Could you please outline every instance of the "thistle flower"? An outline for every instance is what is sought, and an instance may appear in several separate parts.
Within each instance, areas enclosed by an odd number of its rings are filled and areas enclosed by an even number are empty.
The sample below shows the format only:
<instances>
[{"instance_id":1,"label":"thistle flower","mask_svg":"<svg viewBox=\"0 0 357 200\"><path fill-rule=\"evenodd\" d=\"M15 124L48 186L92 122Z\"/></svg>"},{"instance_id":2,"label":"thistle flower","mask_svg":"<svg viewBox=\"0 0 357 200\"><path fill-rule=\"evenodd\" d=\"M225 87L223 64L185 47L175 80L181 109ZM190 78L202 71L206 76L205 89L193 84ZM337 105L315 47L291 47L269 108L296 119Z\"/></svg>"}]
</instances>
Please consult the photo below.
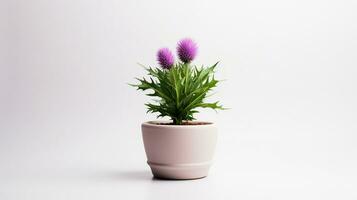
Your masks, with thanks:
<instances>
[{"instance_id":1,"label":"thistle flower","mask_svg":"<svg viewBox=\"0 0 357 200\"><path fill-rule=\"evenodd\" d=\"M177 51L177 53L179 57L182 62L187 63L191 62L195 57L197 53L197 46L195 42L191 39L189 38L185 38L187 39L182 39L182 40L178 42Z\"/></svg>"},{"instance_id":2,"label":"thistle flower","mask_svg":"<svg viewBox=\"0 0 357 200\"><path fill-rule=\"evenodd\" d=\"M161 66L161 67L165 69L169 69L173 66L174 62L174 57L171 51L167 48L161 48L157 53L157 60Z\"/></svg>"},{"instance_id":3,"label":"thistle flower","mask_svg":"<svg viewBox=\"0 0 357 200\"><path fill-rule=\"evenodd\" d=\"M207 67L199 67L189 64L195 57L197 53L197 44L188 38L182 40L178 43L177 50L178 55L181 61L176 63L175 64L173 53L167 48L160 49L157 53L157 61L163 69L150 67L146 68L147 74L150 78L138 78L139 84L129 84L135 87L139 90L146 91L150 91L146 95L155 98L154 101L146 104L147 108L147 112L154 113L158 113L158 117L170 117L174 125L192 124L184 121L191 121L195 119L194 116L197 112L197 108L210 108L216 110L226 109L220 105L218 101L208 103L206 97L210 96L209 93L216 87L219 82L214 76L216 66L218 65L218 62L211 66Z\"/></svg>"}]
</instances>

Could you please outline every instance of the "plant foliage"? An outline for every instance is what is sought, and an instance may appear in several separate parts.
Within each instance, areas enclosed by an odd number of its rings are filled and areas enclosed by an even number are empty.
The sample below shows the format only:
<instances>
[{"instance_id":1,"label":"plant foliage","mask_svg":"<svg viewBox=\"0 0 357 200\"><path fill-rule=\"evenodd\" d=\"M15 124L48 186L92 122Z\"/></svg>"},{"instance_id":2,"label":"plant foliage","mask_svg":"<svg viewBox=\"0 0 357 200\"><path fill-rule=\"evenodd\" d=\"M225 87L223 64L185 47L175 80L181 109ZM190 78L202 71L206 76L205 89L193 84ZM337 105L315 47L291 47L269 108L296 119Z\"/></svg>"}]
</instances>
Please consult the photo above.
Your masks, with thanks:
<instances>
[{"instance_id":1,"label":"plant foliage","mask_svg":"<svg viewBox=\"0 0 357 200\"><path fill-rule=\"evenodd\" d=\"M215 110L220 109L224 109L219 103L218 101L214 102L204 102L212 89L216 87L219 81L215 79L214 74L218 62L212 66L207 68L203 67L192 66L188 63L178 62L169 69L159 68L144 68L147 70L149 78L137 78L140 84L131 84L139 90L152 91L146 95L153 97L157 97L154 102L145 104L148 108L147 112L158 113L158 117L163 117L167 116L170 117L175 125L179 125L186 121L194 120L194 114L198 112L197 108L210 108Z\"/></svg>"}]
</instances>

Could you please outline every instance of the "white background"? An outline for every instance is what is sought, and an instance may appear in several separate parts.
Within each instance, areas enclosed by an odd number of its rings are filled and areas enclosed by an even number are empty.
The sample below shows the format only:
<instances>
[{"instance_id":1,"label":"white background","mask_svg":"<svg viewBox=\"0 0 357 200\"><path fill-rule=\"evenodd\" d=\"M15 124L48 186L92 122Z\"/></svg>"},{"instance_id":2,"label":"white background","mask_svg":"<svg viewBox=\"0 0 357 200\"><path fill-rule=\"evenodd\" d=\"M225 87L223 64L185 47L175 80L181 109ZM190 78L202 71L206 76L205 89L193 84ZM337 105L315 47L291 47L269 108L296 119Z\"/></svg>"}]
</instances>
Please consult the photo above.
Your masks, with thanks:
<instances>
[{"instance_id":1,"label":"white background","mask_svg":"<svg viewBox=\"0 0 357 200\"><path fill-rule=\"evenodd\" d=\"M246 199L357 199L357 127L357 92L356 88L357 62L357 2L345 0L295 0L205 1L201 0L157 1L31 0L0 0L0 200L22 199ZM149 99L126 84L143 75L144 70L135 63L156 66L155 55L158 48L166 46L174 50L177 41L184 37L191 37L199 44L199 54L195 63L209 65L221 60L217 78L228 80L220 85L214 98L232 109L217 113L206 109L199 115L199 119L217 122L219 129L219 138L214 164L208 178L192 181L162 181L153 179L147 165L141 138L140 124L145 121L155 119L155 115L147 114L144 105Z\"/></svg>"}]
</instances>

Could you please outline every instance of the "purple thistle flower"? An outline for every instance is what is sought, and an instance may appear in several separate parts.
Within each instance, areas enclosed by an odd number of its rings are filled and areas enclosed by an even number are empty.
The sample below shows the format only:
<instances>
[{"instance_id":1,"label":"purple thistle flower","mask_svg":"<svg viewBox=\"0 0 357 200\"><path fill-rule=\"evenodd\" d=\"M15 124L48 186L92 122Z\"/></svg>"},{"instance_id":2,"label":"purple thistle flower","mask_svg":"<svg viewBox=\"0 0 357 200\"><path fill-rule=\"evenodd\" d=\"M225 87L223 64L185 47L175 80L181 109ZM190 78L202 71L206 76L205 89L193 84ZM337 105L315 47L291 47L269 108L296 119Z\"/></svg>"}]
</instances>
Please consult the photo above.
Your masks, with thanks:
<instances>
[{"instance_id":1,"label":"purple thistle flower","mask_svg":"<svg viewBox=\"0 0 357 200\"><path fill-rule=\"evenodd\" d=\"M182 62L187 63L191 62L195 57L197 53L197 46L195 42L191 39L189 38L185 38L187 39L183 39L178 42L177 51L177 53L179 57Z\"/></svg>"},{"instance_id":2,"label":"purple thistle flower","mask_svg":"<svg viewBox=\"0 0 357 200\"><path fill-rule=\"evenodd\" d=\"M174 62L174 57L171 51L167 48L161 48L157 53L157 60L161 66L161 67L165 69L169 69L173 66Z\"/></svg>"}]
</instances>

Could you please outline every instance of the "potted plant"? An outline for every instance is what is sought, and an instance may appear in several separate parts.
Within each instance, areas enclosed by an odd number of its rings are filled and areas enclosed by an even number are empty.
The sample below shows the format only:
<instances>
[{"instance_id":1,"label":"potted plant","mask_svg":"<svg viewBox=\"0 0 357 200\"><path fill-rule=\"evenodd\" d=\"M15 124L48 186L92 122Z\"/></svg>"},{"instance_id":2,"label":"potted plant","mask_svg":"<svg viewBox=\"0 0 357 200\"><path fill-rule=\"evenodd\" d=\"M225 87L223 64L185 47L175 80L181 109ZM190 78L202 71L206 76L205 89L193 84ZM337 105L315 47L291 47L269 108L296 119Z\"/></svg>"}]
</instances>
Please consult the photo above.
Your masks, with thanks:
<instances>
[{"instance_id":1,"label":"potted plant","mask_svg":"<svg viewBox=\"0 0 357 200\"><path fill-rule=\"evenodd\" d=\"M161 67L157 68L145 67L148 73L149 78L137 78L139 84L131 84L138 89L145 91L149 90L148 96L155 97L154 102L145 104L148 108L147 112L154 113L158 113L158 117L169 117L172 121L150 121L142 124L142 132L146 155L154 177L169 179L192 179L201 178L207 176L209 168L211 164L216 143L217 133L217 129L215 124L211 122L195 121L194 114L198 112L197 108L225 109L217 102L207 102L205 101L212 89L216 87L219 81L215 79L214 74L218 62L212 66L208 67L198 67L191 63L197 55L197 44L192 40L187 38L180 41L177 47L177 53L180 60L175 63L173 53L167 48L163 48L158 51L157 56L157 60Z\"/></svg>"}]
</instances>

